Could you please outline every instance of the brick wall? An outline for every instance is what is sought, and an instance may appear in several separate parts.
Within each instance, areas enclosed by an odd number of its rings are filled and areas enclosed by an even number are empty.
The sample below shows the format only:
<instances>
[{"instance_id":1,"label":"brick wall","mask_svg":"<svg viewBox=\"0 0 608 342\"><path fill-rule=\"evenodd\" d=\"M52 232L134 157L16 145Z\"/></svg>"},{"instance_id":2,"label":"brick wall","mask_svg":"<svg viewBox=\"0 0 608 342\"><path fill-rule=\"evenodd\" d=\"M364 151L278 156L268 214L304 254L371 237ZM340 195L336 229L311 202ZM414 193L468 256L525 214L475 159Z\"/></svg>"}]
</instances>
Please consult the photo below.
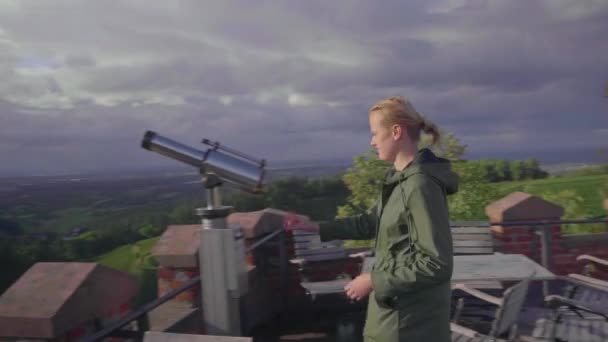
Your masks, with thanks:
<instances>
[{"instance_id":1,"label":"brick wall","mask_svg":"<svg viewBox=\"0 0 608 342\"><path fill-rule=\"evenodd\" d=\"M166 267L160 266L157 268L158 288L158 298L173 290L178 288L186 283L193 278L199 275L199 269L188 267L184 268ZM200 292L200 286L196 286L179 294L173 300L181 302L188 302L198 307L197 303Z\"/></svg>"},{"instance_id":2,"label":"brick wall","mask_svg":"<svg viewBox=\"0 0 608 342\"><path fill-rule=\"evenodd\" d=\"M545 227L531 226L492 226L496 252L523 254L540 263L541 259L541 237L536 232L543 228L550 233L549 249L550 253L550 271L560 275L582 272L583 265L576 260L577 256L585 254L608 259L608 233L598 234L563 235L559 225ZM487 206L485 211L491 222L497 222L547 220L560 220L563 214L563 210L555 205L540 198L520 192L516 192Z\"/></svg>"},{"instance_id":3,"label":"brick wall","mask_svg":"<svg viewBox=\"0 0 608 342\"><path fill-rule=\"evenodd\" d=\"M585 254L594 256L608 260L608 233L595 234L563 235L562 236L559 225L548 228L551 232L550 252L551 258L551 269L554 273L562 275L581 272L584 265L575 259L580 255ZM539 236L535 234L533 229L513 227L505 227L502 232L493 231L495 246L496 251L504 253L523 254L540 263L541 261L541 240Z\"/></svg>"}]
</instances>

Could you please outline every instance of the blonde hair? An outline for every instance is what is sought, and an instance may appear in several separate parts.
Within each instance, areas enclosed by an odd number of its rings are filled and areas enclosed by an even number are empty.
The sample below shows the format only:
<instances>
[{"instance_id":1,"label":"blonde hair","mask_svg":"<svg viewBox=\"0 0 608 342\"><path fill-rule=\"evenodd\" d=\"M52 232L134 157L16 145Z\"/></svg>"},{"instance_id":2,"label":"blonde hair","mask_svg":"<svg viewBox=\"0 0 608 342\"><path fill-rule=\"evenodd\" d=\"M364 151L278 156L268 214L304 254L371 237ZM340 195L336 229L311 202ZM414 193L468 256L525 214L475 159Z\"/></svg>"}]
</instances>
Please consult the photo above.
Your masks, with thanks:
<instances>
[{"instance_id":1,"label":"blonde hair","mask_svg":"<svg viewBox=\"0 0 608 342\"><path fill-rule=\"evenodd\" d=\"M440 134L438 128L435 124L416 111L410 101L401 96L393 96L379 101L369 109L369 116L376 111L382 115L382 121L384 125L388 126L396 124L406 127L409 136L414 142L418 142L420 138L420 132L422 131L428 134L432 135L432 141L434 145L440 140Z\"/></svg>"}]
</instances>

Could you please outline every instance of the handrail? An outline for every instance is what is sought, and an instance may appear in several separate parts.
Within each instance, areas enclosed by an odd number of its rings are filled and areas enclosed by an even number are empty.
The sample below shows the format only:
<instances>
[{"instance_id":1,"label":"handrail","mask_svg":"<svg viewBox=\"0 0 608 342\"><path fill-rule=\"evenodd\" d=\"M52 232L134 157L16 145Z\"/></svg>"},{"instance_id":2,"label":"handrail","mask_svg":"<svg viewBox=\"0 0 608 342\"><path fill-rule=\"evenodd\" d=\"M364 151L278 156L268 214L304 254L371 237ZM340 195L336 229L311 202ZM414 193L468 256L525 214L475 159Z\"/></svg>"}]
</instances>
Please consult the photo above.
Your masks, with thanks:
<instances>
[{"instance_id":1,"label":"handrail","mask_svg":"<svg viewBox=\"0 0 608 342\"><path fill-rule=\"evenodd\" d=\"M139 308L94 334L85 337L77 342L92 342L100 340L108 336L134 321L140 320L151 311L161 305L172 299L183 292L192 288L199 284L201 279L200 275L199 275L191 279L181 286L150 302ZM284 231L280 229L270 234L269 234L252 245L245 249L245 253L252 251L274 237L282 233Z\"/></svg>"},{"instance_id":2,"label":"handrail","mask_svg":"<svg viewBox=\"0 0 608 342\"><path fill-rule=\"evenodd\" d=\"M569 219L561 220L547 219L525 220L504 221L500 222L476 221L454 221L450 222L450 227L479 227L502 226L508 227L509 226L542 226L562 224L593 223L608 223L608 217L604 218L584 219Z\"/></svg>"}]
</instances>

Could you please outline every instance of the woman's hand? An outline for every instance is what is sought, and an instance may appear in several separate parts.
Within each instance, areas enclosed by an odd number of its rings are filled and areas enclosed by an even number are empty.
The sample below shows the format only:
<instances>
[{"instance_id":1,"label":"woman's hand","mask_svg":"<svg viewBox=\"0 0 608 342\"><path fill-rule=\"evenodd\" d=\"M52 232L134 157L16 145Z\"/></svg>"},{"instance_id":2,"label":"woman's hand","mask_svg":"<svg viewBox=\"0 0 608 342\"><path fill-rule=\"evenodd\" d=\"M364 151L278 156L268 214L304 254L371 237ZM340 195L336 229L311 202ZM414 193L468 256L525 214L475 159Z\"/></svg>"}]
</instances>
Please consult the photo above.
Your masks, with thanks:
<instances>
[{"instance_id":1,"label":"woman's hand","mask_svg":"<svg viewBox=\"0 0 608 342\"><path fill-rule=\"evenodd\" d=\"M357 277L345 286L344 290L347 296L352 300L360 300L368 296L373 290L373 286L370 273L363 273Z\"/></svg>"},{"instance_id":2,"label":"woman's hand","mask_svg":"<svg viewBox=\"0 0 608 342\"><path fill-rule=\"evenodd\" d=\"M283 223L283 227L285 231L302 230L318 233L319 231L319 225L316 223L311 221L308 217L304 216L300 216L290 211L285 217Z\"/></svg>"}]
</instances>

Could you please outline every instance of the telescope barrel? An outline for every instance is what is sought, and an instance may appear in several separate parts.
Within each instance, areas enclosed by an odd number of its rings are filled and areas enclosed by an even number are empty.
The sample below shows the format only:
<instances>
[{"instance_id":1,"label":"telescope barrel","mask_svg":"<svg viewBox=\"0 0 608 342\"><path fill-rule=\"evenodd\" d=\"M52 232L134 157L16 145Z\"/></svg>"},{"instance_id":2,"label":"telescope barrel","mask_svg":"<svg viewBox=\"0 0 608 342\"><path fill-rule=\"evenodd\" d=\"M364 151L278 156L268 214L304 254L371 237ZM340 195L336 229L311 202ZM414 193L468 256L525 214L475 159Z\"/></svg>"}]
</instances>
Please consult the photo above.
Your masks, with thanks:
<instances>
[{"instance_id":1,"label":"telescope barrel","mask_svg":"<svg viewBox=\"0 0 608 342\"><path fill-rule=\"evenodd\" d=\"M233 157L216 150L210 150L208 152L204 167L206 171L211 171L227 181L237 185L249 192L258 193L262 191L263 185L264 169L259 167L259 166Z\"/></svg>"},{"instance_id":2,"label":"telescope barrel","mask_svg":"<svg viewBox=\"0 0 608 342\"><path fill-rule=\"evenodd\" d=\"M147 131L144 136L142 143L143 148L177 160L198 168L202 167L205 156L205 152L193 148L157 134L151 131Z\"/></svg>"},{"instance_id":3,"label":"telescope barrel","mask_svg":"<svg viewBox=\"0 0 608 342\"><path fill-rule=\"evenodd\" d=\"M229 153L252 162L259 165L260 166L265 166L265 160L258 160L258 159L245 154L241 152L222 145L218 142L213 142L208 139L204 139L203 138L202 143L210 146L217 150L221 149Z\"/></svg>"},{"instance_id":4,"label":"telescope barrel","mask_svg":"<svg viewBox=\"0 0 608 342\"><path fill-rule=\"evenodd\" d=\"M168 138L161 136L154 132L150 131L145 133L142 143L143 148L185 163L197 168L202 172L212 172L225 181L237 186L246 192L259 193L263 191L263 181L265 173L263 166L254 164L250 161L240 159L215 149L210 149L206 151L199 150L180 143Z\"/></svg>"}]
</instances>

